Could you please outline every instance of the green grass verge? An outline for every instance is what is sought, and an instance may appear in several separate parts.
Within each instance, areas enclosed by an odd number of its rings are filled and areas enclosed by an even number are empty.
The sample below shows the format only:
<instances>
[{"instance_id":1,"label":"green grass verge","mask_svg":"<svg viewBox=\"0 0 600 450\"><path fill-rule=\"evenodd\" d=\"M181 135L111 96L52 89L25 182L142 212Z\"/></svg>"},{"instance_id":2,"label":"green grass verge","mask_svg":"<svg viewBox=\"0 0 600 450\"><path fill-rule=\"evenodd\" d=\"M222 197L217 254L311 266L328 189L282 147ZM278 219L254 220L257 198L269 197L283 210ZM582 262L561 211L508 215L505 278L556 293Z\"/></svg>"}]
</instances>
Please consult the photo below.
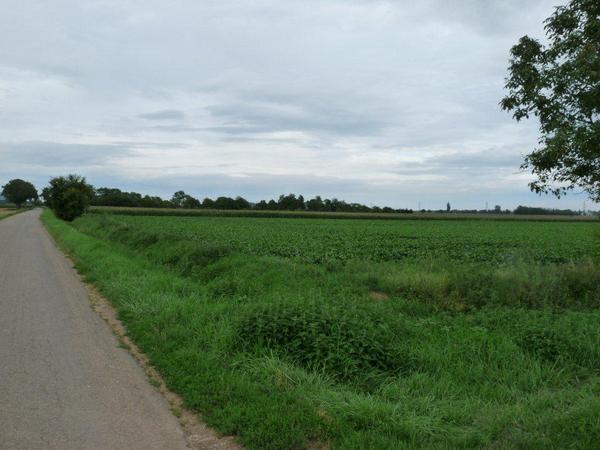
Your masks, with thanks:
<instances>
[{"instance_id":1,"label":"green grass verge","mask_svg":"<svg viewBox=\"0 0 600 450\"><path fill-rule=\"evenodd\" d=\"M182 396L187 407L201 413L208 424L226 434L235 434L247 448L393 448L594 448L600 440L600 315L591 297L583 309L559 304L530 305L527 301L489 301L458 314L436 301L421 301L422 293L409 300L406 291L396 289L399 284L415 285L413 279L426 278L422 268L392 268L386 265L369 265L365 272L350 264L318 266L278 257L239 254L222 247L198 243L189 250L165 239L144 242L143 235L120 241L103 234L85 234L45 210L42 220L55 238L73 256L79 271L113 303L133 340L139 345L173 390ZM387 289L389 298L372 299L369 292L372 288ZM554 275L540 271L538 283ZM473 275L468 283L488 282ZM455 301L464 302L460 289ZM440 289L440 302L447 295Z\"/></svg>"}]
</instances>

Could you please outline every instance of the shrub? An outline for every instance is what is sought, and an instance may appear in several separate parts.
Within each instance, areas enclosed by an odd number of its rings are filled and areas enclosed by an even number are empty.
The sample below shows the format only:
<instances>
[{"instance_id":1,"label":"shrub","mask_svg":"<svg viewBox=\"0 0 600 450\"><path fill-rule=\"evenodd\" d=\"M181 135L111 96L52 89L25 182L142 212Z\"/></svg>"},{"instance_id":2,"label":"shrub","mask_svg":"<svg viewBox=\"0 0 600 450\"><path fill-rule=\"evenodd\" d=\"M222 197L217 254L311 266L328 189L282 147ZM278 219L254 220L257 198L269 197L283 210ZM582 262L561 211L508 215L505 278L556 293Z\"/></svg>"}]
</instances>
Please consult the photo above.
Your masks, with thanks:
<instances>
[{"instance_id":1,"label":"shrub","mask_svg":"<svg viewBox=\"0 0 600 450\"><path fill-rule=\"evenodd\" d=\"M373 317L357 317L345 311L337 310L333 308L285 305L280 305L275 307L261 307L254 310L239 322L237 330L237 345L244 350L255 351L273 351L301 366L310 370L324 371L339 381L361 384L369 384L380 377L408 371L412 366L405 356L401 355L394 344L394 333L379 320Z\"/></svg>"},{"instance_id":2,"label":"shrub","mask_svg":"<svg viewBox=\"0 0 600 450\"><path fill-rule=\"evenodd\" d=\"M69 175L65 177L57 177L50 180L50 185L43 190L42 195L46 203L54 212L56 216L66 221L72 221L83 214L89 206L94 193L93 187L86 183L85 178L77 175Z\"/></svg>"},{"instance_id":3,"label":"shrub","mask_svg":"<svg viewBox=\"0 0 600 450\"><path fill-rule=\"evenodd\" d=\"M554 362L560 358L567 358L569 349L564 339L551 329L537 328L539 329L532 328L522 333L518 340L518 345L524 350L546 361Z\"/></svg>"}]
</instances>

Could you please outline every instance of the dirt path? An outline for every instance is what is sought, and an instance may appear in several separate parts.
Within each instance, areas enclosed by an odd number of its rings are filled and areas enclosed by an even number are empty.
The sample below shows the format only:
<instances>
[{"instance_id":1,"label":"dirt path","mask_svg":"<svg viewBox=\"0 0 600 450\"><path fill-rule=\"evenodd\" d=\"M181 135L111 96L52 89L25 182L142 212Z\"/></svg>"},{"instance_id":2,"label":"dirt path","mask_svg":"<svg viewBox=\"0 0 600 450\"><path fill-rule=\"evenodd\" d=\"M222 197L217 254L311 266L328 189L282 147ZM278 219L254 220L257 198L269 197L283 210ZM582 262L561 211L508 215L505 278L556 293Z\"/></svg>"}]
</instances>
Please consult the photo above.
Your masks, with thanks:
<instances>
[{"instance_id":1,"label":"dirt path","mask_svg":"<svg viewBox=\"0 0 600 450\"><path fill-rule=\"evenodd\" d=\"M189 448L183 431L164 398L150 385L144 373L127 351L118 347L118 341L104 322L90 307L86 289L78 279L67 259L57 250L39 221L39 211L30 211L0 221L0 449L178 449Z\"/></svg>"}]
</instances>

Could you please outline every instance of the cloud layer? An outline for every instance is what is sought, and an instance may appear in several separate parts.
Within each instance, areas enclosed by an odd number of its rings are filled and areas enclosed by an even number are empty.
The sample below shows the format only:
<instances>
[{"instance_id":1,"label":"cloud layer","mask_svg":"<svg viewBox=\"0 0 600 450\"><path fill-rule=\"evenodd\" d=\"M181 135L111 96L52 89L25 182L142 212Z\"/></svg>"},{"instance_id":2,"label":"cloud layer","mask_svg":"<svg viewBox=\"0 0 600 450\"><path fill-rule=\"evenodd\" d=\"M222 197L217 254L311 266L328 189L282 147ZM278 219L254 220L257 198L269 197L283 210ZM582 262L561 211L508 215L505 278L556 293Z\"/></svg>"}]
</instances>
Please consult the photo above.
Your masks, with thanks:
<instances>
[{"instance_id":1,"label":"cloud layer","mask_svg":"<svg viewBox=\"0 0 600 450\"><path fill-rule=\"evenodd\" d=\"M181 188L196 196L243 195L254 201L291 191L401 207L443 208L447 200L457 207L482 207L486 202L512 207L522 203L578 208L585 197L576 195L560 201L535 196L526 190L530 176L519 171L523 155L536 146L536 123L516 124L499 109L509 49L523 33L543 37L542 20L552 12L555 0L441 1L323 0L292 1L259 0L255 2L178 0L173 2L120 0L31 2L6 1L0 19L0 183L12 177L31 178L41 187L50 176L71 172L85 174L95 185L110 185L166 196Z\"/></svg>"}]
</instances>

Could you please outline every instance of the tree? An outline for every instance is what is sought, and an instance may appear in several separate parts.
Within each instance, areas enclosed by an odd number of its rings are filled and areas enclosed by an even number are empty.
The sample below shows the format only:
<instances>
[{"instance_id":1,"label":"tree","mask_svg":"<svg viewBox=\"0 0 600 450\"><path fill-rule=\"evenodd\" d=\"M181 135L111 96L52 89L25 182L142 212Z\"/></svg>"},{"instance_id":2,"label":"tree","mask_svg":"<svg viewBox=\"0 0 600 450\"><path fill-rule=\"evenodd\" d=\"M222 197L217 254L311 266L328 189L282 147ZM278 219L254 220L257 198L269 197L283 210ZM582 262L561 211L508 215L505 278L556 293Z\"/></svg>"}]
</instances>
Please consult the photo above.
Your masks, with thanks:
<instances>
[{"instance_id":1,"label":"tree","mask_svg":"<svg viewBox=\"0 0 600 450\"><path fill-rule=\"evenodd\" d=\"M174 193L171 200L173 206L178 207L183 207L184 202L187 196L184 191L181 190Z\"/></svg>"},{"instance_id":2,"label":"tree","mask_svg":"<svg viewBox=\"0 0 600 450\"><path fill-rule=\"evenodd\" d=\"M451 206L449 202L447 202L446 209L447 212L451 212Z\"/></svg>"},{"instance_id":3,"label":"tree","mask_svg":"<svg viewBox=\"0 0 600 450\"><path fill-rule=\"evenodd\" d=\"M240 196L237 196L234 201L234 209L239 209L237 210L246 209L250 209L250 204L247 200Z\"/></svg>"},{"instance_id":4,"label":"tree","mask_svg":"<svg viewBox=\"0 0 600 450\"><path fill-rule=\"evenodd\" d=\"M268 209L268 205L266 201L264 200L262 200L255 204L254 209L259 210L266 210Z\"/></svg>"},{"instance_id":5,"label":"tree","mask_svg":"<svg viewBox=\"0 0 600 450\"><path fill-rule=\"evenodd\" d=\"M236 202L233 198L222 196L217 198L214 202L214 208L217 209L226 210L230 210L237 209L236 206Z\"/></svg>"},{"instance_id":6,"label":"tree","mask_svg":"<svg viewBox=\"0 0 600 450\"><path fill-rule=\"evenodd\" d=\"M202 208L211 209L215 207L215 203L212 199L208 198L205 198L203 201L201 206Z\"/></svg>"},{"instance_id":7,"label":"tree","mask_svg":"<svg viewBox=\"0 0 600 450\"><path fill-rule=\"evenodd\" d=\"M511 57L506 87L508 95L499 103L504 110L511 111L517 121L534 115L539 119L541 136L539 140L539 147L526 156L522 168L531 170L537 179L528 185L536 193L551 193L559 197L568 190L580 187L596 201L600 200L600 2L596 0L572 0L566 5L557 7L553 15L544 22L548 41L547 46L525 35L511 50Z\"/></svg>"},{"instance_id":8,"label":"tree","mask_svg":"<svg viewBox=\"0 0 600 450\"><path fill-rule=\"evenodd\" d=\"M13 179L3 186L2 195L8 200L13 203L19 208L29 200L37 200L38 196L37 190L35 188L32 183L19 179Z\"/></svg>"},{"instance_id":9,"label":"tree","mask_svg":"<svg viewBox=\"0 0 600 450\"><path fill-rule=\"evenodd\" d=\"M306 208L310 211L323 211L325 207L322 199L320 196L316 196L315 198L310 200L306 202Z\"/></svg>"},{"instance_id":10,"label":"tree","mask_svg":"<svg viewBox=\"0 0 600 450\"><path fill-rule=\"evenodd\" d=\"M291 193L287 195L280 195L278 202L278 209L283 210L301 210L305 209L304 199L301 195L297 198L295 194Z\"/></svg>"},{"instance_id":11,"label":"tree","mask_svg":"<svg viewBox=\"0 0 600 450\"><path fill-rule=\"evenodd\" d=\"M65 177L57 177L50 180L49 186L43 189L42 195L47 205L53 210L57 217L67 221L71 221L80 216L86 211L89 206L94 193L94 188L86 182L85 178L78 175L69 175Z\"/></svg>"},{"instance_id":12,"label":"tree","mask_svg":"<svg viewBox=\"0 0 600 450\"><path fill-rule=\"evenodd\" d=\"M95 190L95 194L91 202L92 205L103 206L140 207L142 204L143 199L141 194L134 192L124 192L117 188L102 187Z\"/></svg>"},{"instance_id":13,"label":"tree","mask_svg":"<svg viewBox=\"0 0 600 450\"><path fill-rule=\"evenodd\" d=\"M182 207L188 209L193 209L200 208L201 206L201 202L197 199L193 197L190 195L186 195L184 199L183 200Z\"/></svg>"}]
</instances>

